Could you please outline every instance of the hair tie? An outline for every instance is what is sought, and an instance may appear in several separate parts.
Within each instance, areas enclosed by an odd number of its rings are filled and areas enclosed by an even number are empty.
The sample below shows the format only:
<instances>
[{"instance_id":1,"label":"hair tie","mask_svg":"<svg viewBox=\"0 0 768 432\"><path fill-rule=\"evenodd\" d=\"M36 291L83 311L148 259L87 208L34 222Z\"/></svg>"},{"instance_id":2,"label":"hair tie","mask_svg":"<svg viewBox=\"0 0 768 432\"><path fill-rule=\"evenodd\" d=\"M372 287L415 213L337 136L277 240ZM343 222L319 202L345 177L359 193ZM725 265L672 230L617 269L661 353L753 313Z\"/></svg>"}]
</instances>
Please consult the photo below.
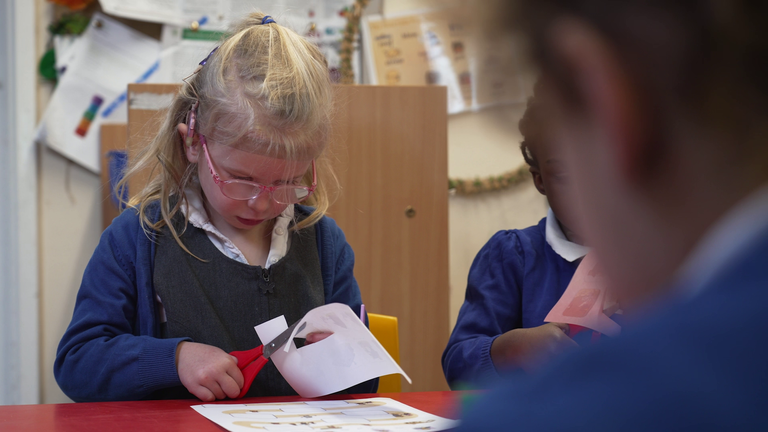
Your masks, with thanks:
<instances>
[{"instance_id":1,"label":"hair tie","mask_svg":"<svg viewBox=\"0 0 768 432\"><path fill-rule=\"evenodd\" d=\"M270 15L265 15L267 16L264 16L261 22L262 25L272 23L276 23L272 18Z\"/></svg>"},{"instance_id":2,"label":"hair tie","mask_svg":"<svg viewBox=\"0 0 768 432\"><path fill-rule=\"evenodd\" d=\"M209 59L219 47L217 46L210 52L208 56L199 63L199 67L200 65L201 67L205 65Z\"/></svg>"}]
</instances>

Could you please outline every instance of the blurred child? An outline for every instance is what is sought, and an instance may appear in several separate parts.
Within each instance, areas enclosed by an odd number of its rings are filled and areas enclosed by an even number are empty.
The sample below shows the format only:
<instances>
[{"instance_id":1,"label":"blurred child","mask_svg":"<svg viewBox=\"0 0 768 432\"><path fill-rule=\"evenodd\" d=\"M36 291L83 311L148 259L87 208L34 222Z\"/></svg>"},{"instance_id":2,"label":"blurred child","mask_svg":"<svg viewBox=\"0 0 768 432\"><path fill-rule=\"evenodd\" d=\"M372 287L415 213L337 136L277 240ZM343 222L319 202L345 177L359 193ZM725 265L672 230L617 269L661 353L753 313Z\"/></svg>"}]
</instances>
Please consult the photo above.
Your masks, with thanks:
<instances>
[{"instance_id":1,"label":"blurred child","mask_svg":"<svg viewBox=\"0 0 768 432\"><path fill-rule=\"evenodd\" d=\"M526 111L519 124L524 139L520 146L538 191L547 197L551 207L547 216L536 225L522 230L501 231L494 235L477 255L470 270L465 301L460 311L457 322L442 358L444 373L449 384L453 387L482 385L497 377L500 370L517 368L530 371L562 351L576 345L568 336L568 324L544 323L544 319L566 289L581 259L588 252L575 230L576 220L564 205L564 196L569 193L569 177L558 154L548 145L538 99L541 85L537 85L535 96L529 99Z\"/></svg>"},{"instance_id":2,"label":"blurred child","mask_svg":"<svg viewBox=\"0 0 768 432\"><path fill-rule=\"evenodd\" d=\"M326 62L318 48L263 14L256 12L240 23L231 35L202 62L177 95L158 134L127 173L128 177L141 171L153 173L147 187L130 200L129 207L105 231L83 277L72 320L59 346L54 372L61 389L75 401L91 401L195 397L207 401L239 396L244 380L230 351L252 349L261 343L252 327L282 314L290 324L315 307L332 302L346 303L358 313L362 305L359 289L353 275L354 255L339 227L324 214L330 203L323 178L334 178L322 155L328 141L332 93ZM270 362L258 375L246 396L296 394ZM359 385L349 391L375 392L376 380ZM315 208L298 205L311 202Z\"/></svg>"},{"instance_id":3,"label":"blurred child","mask_svg":"<svg viewBox=\"0 0 768 432\"><path fill-rule=\"evenodd\" d=\"M545 96L548 124L572 176L581 234L599 258L606 279L632 317L618 338L568 354L537 376L508 376L464 413L460 431L587 431L768 431L766 405L768 338L765 327L768 298L768 70L768 2L748 0L527 0L509 14L498 13L508 22L515 21L524 29L539 69L547 79Z\"/></svg>"}]
</instances>

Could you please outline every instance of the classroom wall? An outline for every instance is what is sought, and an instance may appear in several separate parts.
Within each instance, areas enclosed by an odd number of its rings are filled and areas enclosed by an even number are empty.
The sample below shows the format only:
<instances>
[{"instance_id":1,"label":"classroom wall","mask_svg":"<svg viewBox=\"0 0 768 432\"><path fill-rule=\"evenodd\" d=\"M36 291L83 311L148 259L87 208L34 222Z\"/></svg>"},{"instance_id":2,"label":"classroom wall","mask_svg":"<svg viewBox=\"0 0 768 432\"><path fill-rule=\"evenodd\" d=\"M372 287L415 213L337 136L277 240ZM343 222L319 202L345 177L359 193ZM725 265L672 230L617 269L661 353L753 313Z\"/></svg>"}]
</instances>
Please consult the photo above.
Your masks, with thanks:
<instances>
[{"instance_id":1,"label":"classroom wall","mask_svg":"<svg viewBox=\"0 0 768 432\"><path fill-rule=\"evenodd\" d=\"M41 403L69 402L53 378L52 368L58 342L70 320L81 276L98 241L101 231L101 205L99 177L42 146L39 151L40 289L41 345ZM469 197L451 196L449 202L450 268L450 322L451 329L463 299L468 270L474 256L491 235L499 229L520 228L533 224L546 213L546 203L529 181L510 190ZM524 107L520 105L495 108L451 116L449 120L449 176L454 177L484 177L505 172L520 166L523 162L518 150L519 136L516 125ZM35 0L37 9L37 59L43 54L48 37L46 28L54 16L54 7L44 0ZM383 0L389 11L428 6L431 0L398 0L388 4ZM40 83L38 100L39 114L44 110L51 92L51 85Z\"/></svg>"}]
</instances>

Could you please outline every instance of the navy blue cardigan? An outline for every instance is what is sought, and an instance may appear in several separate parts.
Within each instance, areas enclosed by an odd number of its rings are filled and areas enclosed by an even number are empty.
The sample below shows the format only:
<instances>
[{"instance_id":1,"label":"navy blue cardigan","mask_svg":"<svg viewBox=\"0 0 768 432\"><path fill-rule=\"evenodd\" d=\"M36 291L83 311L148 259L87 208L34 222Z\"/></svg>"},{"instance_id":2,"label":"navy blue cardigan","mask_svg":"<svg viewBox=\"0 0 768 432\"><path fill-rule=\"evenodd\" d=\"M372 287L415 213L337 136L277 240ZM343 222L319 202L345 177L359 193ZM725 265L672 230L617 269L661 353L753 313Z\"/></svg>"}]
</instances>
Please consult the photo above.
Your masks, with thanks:
<instances>
[{"instance_id":1,"label":"navy blue cardigan","mask_svg":"<svg viewBox=\"0 0 768 432\"><path fill-rule=\"evenodd\" d=\"M544 324L544 319L566 289L579 263L569 262L556 253L545 239L546 217L536 225L522 230L510 230L497 232L478 253L470 269L465 300L460 310L457 322L442 357L443 370L451 388L481 387L500 377L490 358L490 347L495 338L511 329L536 327Z\"/></svg>"},{"instance_id":2,"label":"navy blue cardigan","mask_svg":"<svg viewBox=\"0 0 768 432\"><path fill-rule=\"evenodd\" d=\"M155 307L155 293L153 285L153 259L156 245L142 229L137 211L129 209L119 215L104 232L96 249L85 270L77 298L72 320L59 345L54 366L54 375L63 392L76 401L138 400L157 390L181 385L175 365L176 347L183 339L161 339L159 323ZM345 303L358 313L361 306L361 295L353 273L354 255L342 231L330 217L323 217L315 226L326 303ZM376 392L377 379L354 387L355 392ZM154 205L149 211L159 220L159 205ZM310 213L312 209L296 205L296 212Z\"/></svg>"}]
</instances>

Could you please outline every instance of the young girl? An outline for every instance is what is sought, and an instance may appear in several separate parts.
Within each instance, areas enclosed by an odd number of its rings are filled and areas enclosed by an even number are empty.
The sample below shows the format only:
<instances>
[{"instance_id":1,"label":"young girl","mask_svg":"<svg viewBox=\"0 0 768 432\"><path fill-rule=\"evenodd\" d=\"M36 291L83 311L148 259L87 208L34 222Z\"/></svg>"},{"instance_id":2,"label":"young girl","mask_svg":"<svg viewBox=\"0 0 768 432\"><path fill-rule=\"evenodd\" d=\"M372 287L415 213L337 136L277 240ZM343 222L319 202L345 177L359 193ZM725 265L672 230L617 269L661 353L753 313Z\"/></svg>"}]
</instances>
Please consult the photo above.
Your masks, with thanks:
<instances>
[{"instance_id":1,"label":"young girl","mask_svg":"<svg viewBox=\"0 0 768 432\"><path fill-rule=\"evenodd\" d=\"M442 358L443 371L449 384L454 388L486 386L499 378L499 372L506 369L534 370L561 352L577 345L568 335L569 325L558 323L544 323L544 319L560 298L570 282L581 259L588 252L576 231L577 222L565 199L571 192L567 173L562 164L562 155L552 149L544 133L546 125L542 118L540 103L541 84L538 84L519 126L524 139L520 148L533 176L534 183L539 192L546 196L551 207L547 216L536 225L522 230L501 231L492 237L477 255L470 270L465 301L461 308L456 324Z\"/></svg>"},{"instance_id":2,"label":"young girl","mask_svg":"<svg viewBox=\"0 0 768 432\"><path fill-rule=\"evenodd\" d=\"M330 202L321 178L333 176L322 155L329 138L332 91L325 59L314 45L258 12L245 19L224 42L207 57L186 81L171 107L159 134L130 169L126 178L142 170L153 174L146 188L130 200L129 207L105 231L83 277L72 321L59 345L54 371L61 389L75 401L94 401L189 397L190 393L205 401L238 396L243 385L242 375L229 351L252 349L262 343L252 327L283 314L290 325L314 307L333 302L345 303L359 313L362 299L353 274L354 254L335 222L324 215ZM270 362L252 383L248 396L296 394ZM376 392L375 379L349 391Z\"/></svg>"}]
</instances>

